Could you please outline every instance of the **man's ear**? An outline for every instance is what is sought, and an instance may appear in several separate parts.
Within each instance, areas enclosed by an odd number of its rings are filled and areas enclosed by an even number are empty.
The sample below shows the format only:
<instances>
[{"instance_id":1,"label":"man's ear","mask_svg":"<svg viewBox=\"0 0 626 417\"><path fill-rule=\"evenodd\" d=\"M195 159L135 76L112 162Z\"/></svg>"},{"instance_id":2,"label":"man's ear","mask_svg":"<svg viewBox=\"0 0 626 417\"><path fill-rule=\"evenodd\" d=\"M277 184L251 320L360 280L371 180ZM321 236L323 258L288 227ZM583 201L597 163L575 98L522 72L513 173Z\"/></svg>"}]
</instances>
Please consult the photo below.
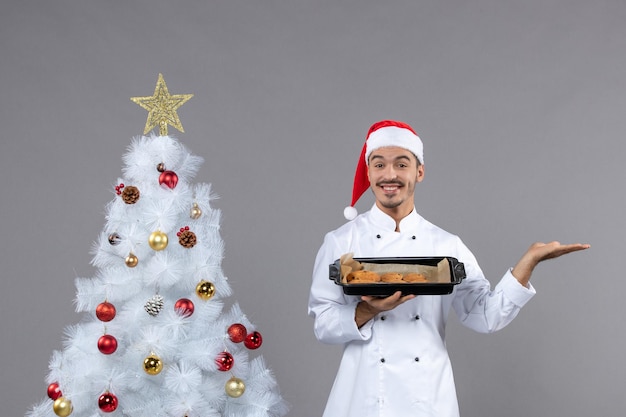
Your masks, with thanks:
<instances>
[{"instance_id":1,"label":"man's ear","mask_svg":"<svg viewBox=\"0 0 626 417\"><path fill-rule=\"evenodd\" d=\"M423 181L425 173L423 164L420 164L417 169L417 171L416 182L418 183Z\"/></svg>"}]
</instances>

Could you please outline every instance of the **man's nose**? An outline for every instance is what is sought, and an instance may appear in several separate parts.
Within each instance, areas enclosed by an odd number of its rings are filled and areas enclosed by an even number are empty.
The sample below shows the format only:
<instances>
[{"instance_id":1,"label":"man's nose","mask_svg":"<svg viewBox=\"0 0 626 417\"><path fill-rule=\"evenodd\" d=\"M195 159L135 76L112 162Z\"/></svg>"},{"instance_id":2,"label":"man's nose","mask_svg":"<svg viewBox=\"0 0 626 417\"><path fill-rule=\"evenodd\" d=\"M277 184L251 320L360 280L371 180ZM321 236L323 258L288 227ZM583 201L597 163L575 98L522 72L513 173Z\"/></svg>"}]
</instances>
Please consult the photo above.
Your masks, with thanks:
<instances>
[{"instance_id":1,"label":"man's nose","mask_svg":"<svg viewBox=\"0 0 626 417\"><path fill-rule=\"evenodd\" d=\"M383 172L383 178L388 180L390 179L394 179L398 176L397 175L396 171L393 166L390 165L390 166L385 167L385 168Z\"/></svg>"}]
</instances>

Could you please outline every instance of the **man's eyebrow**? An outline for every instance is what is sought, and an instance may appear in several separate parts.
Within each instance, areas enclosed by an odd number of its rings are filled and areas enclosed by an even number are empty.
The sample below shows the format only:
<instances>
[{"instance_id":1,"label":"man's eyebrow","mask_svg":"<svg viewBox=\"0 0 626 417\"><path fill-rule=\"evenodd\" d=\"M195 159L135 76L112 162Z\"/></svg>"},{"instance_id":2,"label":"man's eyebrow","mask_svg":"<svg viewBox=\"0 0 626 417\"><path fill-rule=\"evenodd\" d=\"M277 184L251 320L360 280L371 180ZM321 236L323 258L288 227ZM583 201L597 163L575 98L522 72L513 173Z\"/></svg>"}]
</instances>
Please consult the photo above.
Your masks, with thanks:
<instances>
[{"instance_id":1,"label":"man's eyebrow","mask_svg":"<svg viewBox=\"0 0 626 417\"><path fill-rule=\"evenodd\" d=\"M411 159L409 156L405 155L400 155L396 157L395 156L394 160L398 160L403 159L410 161ZM381 155L372 154L370 157L370 160L379 159L383 159L385 158Z\"/></svg>"}]
</instances>

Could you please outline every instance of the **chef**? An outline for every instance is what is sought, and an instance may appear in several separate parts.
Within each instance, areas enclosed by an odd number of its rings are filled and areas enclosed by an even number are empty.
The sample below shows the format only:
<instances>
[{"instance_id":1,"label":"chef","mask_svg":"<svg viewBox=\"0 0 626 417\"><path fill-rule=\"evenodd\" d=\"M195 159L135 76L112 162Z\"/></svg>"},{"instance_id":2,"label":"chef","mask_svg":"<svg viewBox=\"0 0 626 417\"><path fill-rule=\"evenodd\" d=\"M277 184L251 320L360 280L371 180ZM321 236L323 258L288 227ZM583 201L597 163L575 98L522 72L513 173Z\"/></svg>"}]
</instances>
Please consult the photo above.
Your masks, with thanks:
<instances>
[{"instance_id":1,"label":"chef","mask_svg":"<svg viewBox=\"0 0 626 417\"><path fill-rule=\"evenodd\" d=\"M326 235L315 261L308 308L309 315L314 318L314 333L320 342L345 345L343 354L323 417L455 417L459 414L452 370L445 343L445 330L448 313L453 309L463 325L482 333L494 332L508 325L536 292L529 281L533 270L541 261L588 248L587 244L536 243L530 246L514 267L506 271L497 285L492 289L472 253L457 236L443 230L420 216L414 206L414 189L424 178L423 143L412 127L403 122L386 120L375 123L370 128L357 165L351 206L343 212L349 222ZM358 296L344 295L342 288L329 279L329 265L346 253L353 253L355 257L396 257L447 256L456 258L465 265L466 277L449 295L404 295L399 291L388 297ZM375 197L375 205L368 211L357 216L354 204L370 186Z\"/></svg>"}]
</instances>

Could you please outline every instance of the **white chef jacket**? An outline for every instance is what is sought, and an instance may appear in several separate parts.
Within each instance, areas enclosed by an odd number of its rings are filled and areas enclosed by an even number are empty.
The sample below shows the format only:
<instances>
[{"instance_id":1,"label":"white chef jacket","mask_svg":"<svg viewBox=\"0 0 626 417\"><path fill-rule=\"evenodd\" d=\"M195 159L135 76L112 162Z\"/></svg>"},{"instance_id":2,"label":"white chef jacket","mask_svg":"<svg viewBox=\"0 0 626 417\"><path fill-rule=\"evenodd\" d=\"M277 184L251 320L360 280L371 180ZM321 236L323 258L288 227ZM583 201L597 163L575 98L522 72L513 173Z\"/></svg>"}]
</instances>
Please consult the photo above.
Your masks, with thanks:
<instances>
[{"instance_id":1,"label":"white chef jacket","mask_svg":"<svg viewBox=\"0 0 626 417\"><path fill-rule=\"evenodd\" d=\"M466 326L478 332L492 332L507 326L536 292L532 286L524 287L507 271L493 291L473 255L460 239L427 221L414 210L400 222L400 232L395 232L396 222L375 205L372 209L326 235L316 258L309 301L309 315L314 317L315 336L324 343L344 344L343 356L324 413L324 417L459 417L459 411L451 366L445 343L445 327L450 307L454 309L461 322ZM390 257L445 256L455 257L465 265L466 277L449 295L420 295L390 311L381 313L360 328L355 324L355 308L361 297L345 295L342 288L329 279L329 266L342 255L351 252L357 257Z\"/></svg>"}]
</instances>

